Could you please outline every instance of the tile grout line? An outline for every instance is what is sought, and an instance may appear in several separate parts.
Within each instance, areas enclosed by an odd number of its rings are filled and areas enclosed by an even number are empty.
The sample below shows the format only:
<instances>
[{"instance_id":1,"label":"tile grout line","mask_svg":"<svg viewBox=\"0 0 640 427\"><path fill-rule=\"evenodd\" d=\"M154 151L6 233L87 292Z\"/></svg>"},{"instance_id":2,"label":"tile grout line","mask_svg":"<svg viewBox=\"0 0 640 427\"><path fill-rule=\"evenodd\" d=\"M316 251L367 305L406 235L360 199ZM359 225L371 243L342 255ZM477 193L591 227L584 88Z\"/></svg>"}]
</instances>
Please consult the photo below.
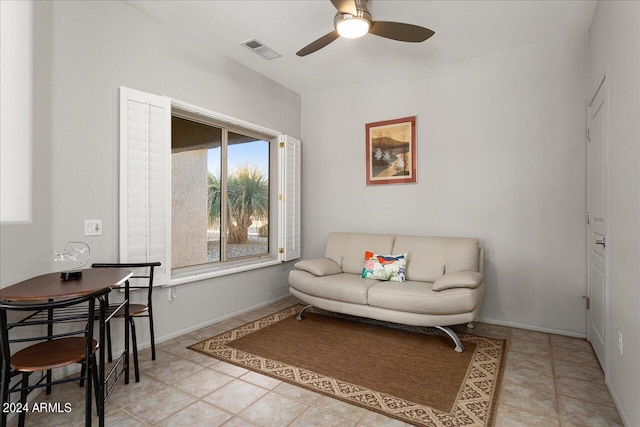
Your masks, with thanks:
<instances>
[{"instance_id":1,"label":"tile grout line","mask_svg":"<svg viewBox=\"0 0 640 427\"><path fill-rule=\"evenodd\" d=\"M146 426L150 425L152 425L142 419L131 413L122 407L118 410L123 412L135 420L141 422Z\"/></svg>"},{"instance_id":2,"label":"tile grout line","mask_svg":"<svg viewBox=\"0 0 640 427\"><path fill-rule=\"evenodd\" d=\"M558 384L558 378L556 372L556 360L554 348L551 342L551 335L548 336L549 341L549 345L551 358L551 366L553 378L554 386L554 396L557 409L557 419L561 426L565 424L563 418L562 411L560 405L560 392Z\"/></svg>"},{"instance_id":3,"label":"tile grout line","mask_svg":"<svg viewBox=\"0 0 640 427\"><path fill-rule=\"evenodd\" d=\"M286 425L289 427L293 426L296 422L302 418L313 406L308 404L307 403L307 408L305 408L305 410L293 420L289 423Z\"/></svg>"},{"instance_id":4,"label":"tile grout line","mask_svg":"<svg viewBox=\"0 0 640 427\"><path fill-rule=\"evenodd\" d=\"M612 409L617 412L614 404L608 404L600 402L596 402L588 399L588 396L581 395L577 396L561 393L559 387L557 387L557 392L558 406L560 406L559 402L562 397L574 400L601 408L606 409ZM577 377L567 376L560 376L556 377L555 370L555 352L552 352L552 355L554 363L553 367L554 371L554 380L558 381L560 377L562 377L581 382L592 383L592 381ZM576 425L565 419L563 412L559 411L560 420L562 426L567 425ZM570 361L563 359L556 360L561 363ZM592 346L590 349L595 356ZM597 366L598 369L603 369L599 366Z\"/></svg>"},{"instance_id":5,"label":"tile grout line","mask_svg":"<svg viewBox=\"0 0 640 427\"><path fill-rule=\"evenodd\" d=\"M550 420L553 419L561 423L559 411L555 411L557 415L553 418L535 411L524 409L516 405L515 405L498 401L498 405L505 406L509 408L536 416L541 416ZM559 404L557 392L557 388L555 382L555 374L553 360L553 351L551 345L551 335L544 332L551 358L551 372L554 390L554 399L557 408ZM507 339L507 346L506 359L508 360L510 354L513 354L513 352L520 353L524 355L529 355L529 353L520 351L512 347L512 341L513 343L512 334L514 328L508 328ZM533 386L527 386L538 391L543 392L545 391ZM497 413L494 419L498 420ZM497 399L501 399L499 395ZM502 390L502 383L500 388Z\"/></svg>"}]
</instances>

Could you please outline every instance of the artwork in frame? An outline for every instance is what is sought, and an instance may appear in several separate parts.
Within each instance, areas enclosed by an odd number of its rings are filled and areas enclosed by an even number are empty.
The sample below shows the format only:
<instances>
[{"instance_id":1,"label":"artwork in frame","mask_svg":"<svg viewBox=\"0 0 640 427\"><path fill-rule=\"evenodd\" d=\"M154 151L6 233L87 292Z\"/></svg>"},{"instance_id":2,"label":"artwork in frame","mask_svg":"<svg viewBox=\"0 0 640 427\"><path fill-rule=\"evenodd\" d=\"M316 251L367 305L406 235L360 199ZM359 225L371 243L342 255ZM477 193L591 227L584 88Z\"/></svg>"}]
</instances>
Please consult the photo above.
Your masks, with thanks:
<instances>
[{"instance_id":1,"label":"artwork in frame","mask_svg":"<svg viewBox=\"0 0 640 427\"><path fill-rule=\"evenodd\" d=\"M366 185L404 183L416 183L416 116L366 124Z\"/></svg>"}]
</instances>

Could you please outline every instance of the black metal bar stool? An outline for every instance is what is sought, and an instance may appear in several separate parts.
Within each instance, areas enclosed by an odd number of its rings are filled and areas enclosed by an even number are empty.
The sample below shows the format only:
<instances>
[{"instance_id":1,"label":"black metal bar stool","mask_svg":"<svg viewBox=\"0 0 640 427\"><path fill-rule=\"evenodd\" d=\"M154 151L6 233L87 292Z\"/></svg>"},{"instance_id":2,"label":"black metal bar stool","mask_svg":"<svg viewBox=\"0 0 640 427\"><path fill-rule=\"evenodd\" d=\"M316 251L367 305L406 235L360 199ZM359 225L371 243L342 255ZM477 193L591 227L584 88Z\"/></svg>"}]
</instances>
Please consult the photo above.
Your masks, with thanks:
<instances>
[{"instance_id":1,"label":"black metal bar stool","mask_svg":"<svg viewBox=\"0 0 640 427\"><path fill-rule=\"evenodd\" d=\"M131 328L131 334L133 350L135 379L138 383L140 378L137 347L137 338L134 318L148 317L149 321L152 360L156 360L155 340L153 318L152 293L153 289L154 268L160 266L161 262L150 262L146 263L93 263L92 268L118 268L149 269L146 273L137 274L138 270L134 270L134 275L130 276L130 280L137 279L146 279L146 285L136 285L131 282L129 289L147 289L147 303L143 304L129 303L129 320ZM115 304L107 304L107 318L113 314L113 318L125 318L124 310L118 309L119 305ZM107 323L107 342L108 360L112 362L112 346L110 329L110 325Z\"/></svg>"}]
</instances>

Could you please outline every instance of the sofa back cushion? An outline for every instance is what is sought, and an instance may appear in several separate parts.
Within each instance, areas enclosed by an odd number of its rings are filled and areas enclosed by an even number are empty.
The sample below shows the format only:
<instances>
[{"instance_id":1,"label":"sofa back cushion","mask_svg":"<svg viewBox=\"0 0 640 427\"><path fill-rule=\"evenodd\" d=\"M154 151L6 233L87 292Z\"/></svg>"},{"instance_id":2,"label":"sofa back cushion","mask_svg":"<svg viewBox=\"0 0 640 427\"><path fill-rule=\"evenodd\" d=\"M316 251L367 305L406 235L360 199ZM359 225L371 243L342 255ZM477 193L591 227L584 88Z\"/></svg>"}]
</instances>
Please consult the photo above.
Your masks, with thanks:
<instances>
[{"instance_id":1,"label":"sofa back cushion","mask_svg":"<svg viewBox=\"0 0 640 427\"><path fill-rule=\"evenodd\" d=\"M393 253L408 253L408 260L405 275L407 280L433 282L442 276L445 272L462 270L479 271L479 239L470 238L425 237L419 236L396 236L392 250Z\"/></svg>"},{"instance_id":2,"label":"sofa back cushion","mask_svg":"<svg viewBox=\"0 0 640 427\"><path fill-rule=\"evenodd\" d=\"M334 232L327 237L325 248L325 257L332 260L342 267L343 272L361 275L364 265L364 257L365 251L368 251L380 254L391 254L393 247L395 235Z\"/></svg>"}]
</instances>

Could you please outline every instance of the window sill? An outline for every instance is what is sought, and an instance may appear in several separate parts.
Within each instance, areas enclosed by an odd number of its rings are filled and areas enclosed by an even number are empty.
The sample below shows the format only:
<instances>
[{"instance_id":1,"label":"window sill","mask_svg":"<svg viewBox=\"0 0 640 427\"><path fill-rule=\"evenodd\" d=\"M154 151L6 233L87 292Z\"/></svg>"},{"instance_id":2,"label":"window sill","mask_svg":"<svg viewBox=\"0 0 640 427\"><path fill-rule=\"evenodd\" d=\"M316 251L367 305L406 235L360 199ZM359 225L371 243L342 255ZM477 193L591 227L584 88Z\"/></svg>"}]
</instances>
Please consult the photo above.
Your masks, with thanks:
<instances>
[{"instance_id":1,"label":"window sill","mask_svg":"<svg viewBox=\"0 0 640 427\"><path fill-rule=\"evenodd\" d=\"M222 266L214 268L208 268L198 271L191 271L187 273L180 274L176 277L172 276L170 283L162 286L163 287L168 287L190 283L233 274L257 269L277 265L282 263L282 261L275 259L268 259L270 260L258 261L247 263Z\"/></svg>"}]
</instances>

